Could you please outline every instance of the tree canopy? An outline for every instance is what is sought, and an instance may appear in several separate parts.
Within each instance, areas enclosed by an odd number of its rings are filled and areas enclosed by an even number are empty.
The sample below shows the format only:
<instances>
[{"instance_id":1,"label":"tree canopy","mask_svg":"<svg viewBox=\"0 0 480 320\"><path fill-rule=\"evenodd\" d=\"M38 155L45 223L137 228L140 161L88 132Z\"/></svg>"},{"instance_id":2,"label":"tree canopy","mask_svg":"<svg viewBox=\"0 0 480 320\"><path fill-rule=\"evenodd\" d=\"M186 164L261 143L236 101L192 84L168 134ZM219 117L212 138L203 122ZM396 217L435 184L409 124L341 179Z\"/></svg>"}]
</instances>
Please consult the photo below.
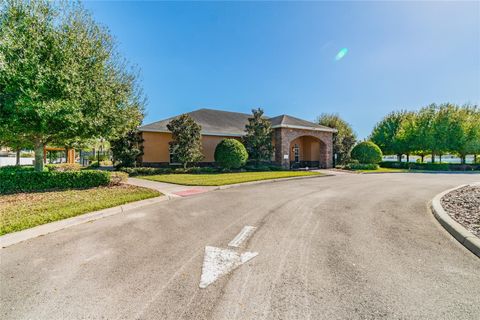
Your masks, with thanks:
<instances>
[{"instance_id":1,"label":"tree canopy","mask_svg":"<svg viewBox=\"0 0 480 320\"><path fill-rule=\"evenodd\" d=\"M448 103L438 105L434 104L421 108L418 112L408 112L404 111L391 113L376 125L370 137L382 150L384 154L416 154L421 156L423 162L423 157L428 154L432 154L432 162L435 162L435 155L442 155L448 153L459 155L464 163L467 154L476 155L480 153L480 111L476 105L468 105L460 106Z\"/></svg>"},{"instance_id":2,"label":"tree canopy","mask_svg":"<svg viewBox=\"0 0 480 320\"><path fill-rule=\"evenodd\" d=\"M188 165L188 164L200 161L203 159L201 139L201 126L194 121L188 114L184 114L171 120L167 125L168 130L172 132L172 141L169 142L169 150L172 157L174 157L175 161L173 161L182 164L185 169Z\"/></svg>"},{"instance_id":3,"label":"tree canopy","mask_svg":"<svg viewBox=\"0 0 480 320\"><path fill-rule=\"evenodd\" d=\"M243 138L243 143L248 153L248 158L256 162L265 161L270 161L273 153L273 143L272 145L273 132L270 121L267 118L263 117L264 111L260 108L252 110L252 117L248 118L248 123L245 128L246 134Z\"/></svg>"},{"instance_id":4,"label":"tree canopy","mask_svg":"<svg viewBox=\"0 0 480 320\"><path fill-rule=\"evenodd\" d=\"M90 15L80 4L63 2L9 0L3 5L0 15L0 115L0 125L6 129L10 135L20 135L33 143L35 147L37 171L43 168L43 146L47 144L60 145L73 144L84 139L99 138L112 139L123 135L139 125L143 117L143 108L145 100L138 85L138 75L118 54L114 40L107 29L97 24Z\"/></svg>"},{"instance_id":5,"label":"tree canopy","mask_svg":"<svg viewBox=\"0 0 480 320\"><path fill-rule=\"evenodd\" d=\"M381 150L385 154L391 154L402 155L404 147L398 135L402 122L408 113L405 111L399 111L397 112L392 112L386 116L375 126L371 135L370 136L370 140L376 144Z\"/></svg>"},{"instance_id":6,"label":"tree canopy","mask_svg":"<svg viewBox=\"0 0 480 320\"><path fill-rule=\"evenodd\" d=\"M318 117L316 121L318 124L339 130L336 134L333 147L334 148L334 152L337 156L336 162L339 164L344 164L349 161L351 151L356 142L356 136L352 129L351 125L344 120L337 114L331 114L323 113Z\"/></svg>"}]
</instances>

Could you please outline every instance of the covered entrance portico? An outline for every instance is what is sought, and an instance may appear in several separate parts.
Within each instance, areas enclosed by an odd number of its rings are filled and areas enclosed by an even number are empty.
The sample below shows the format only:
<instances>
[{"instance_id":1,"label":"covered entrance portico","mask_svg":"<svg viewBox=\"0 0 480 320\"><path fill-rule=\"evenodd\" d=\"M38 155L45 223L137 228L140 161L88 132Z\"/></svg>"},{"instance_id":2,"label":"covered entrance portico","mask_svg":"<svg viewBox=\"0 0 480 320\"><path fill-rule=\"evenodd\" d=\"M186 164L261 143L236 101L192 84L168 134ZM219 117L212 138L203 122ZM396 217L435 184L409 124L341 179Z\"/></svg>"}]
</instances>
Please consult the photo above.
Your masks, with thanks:
<instances>
[{"instance_id":1,"label":"covered entrance portico","mask_svg":"<svg viewBox=\"0 0 480 320\"><path fill-rule=\"evenodd\" d=\"M275 160L283 167L289 169L310 167L308 168L331 168L333 165L333 132L320 130L312 130L292 128L278 128L275 132Z\"/></svg>"},{"instance_id":2,"label":"covered entrance portico","mask_svg":"<svg viewBox=\"0 0 480 320\"><path fill-rule=\"evenodd\" d=\"M301 136L291 141L290 146L290 168L320 168L320 155L321 149L325 147L321 140L312 136Z\"/></svg>"}]
</instances>

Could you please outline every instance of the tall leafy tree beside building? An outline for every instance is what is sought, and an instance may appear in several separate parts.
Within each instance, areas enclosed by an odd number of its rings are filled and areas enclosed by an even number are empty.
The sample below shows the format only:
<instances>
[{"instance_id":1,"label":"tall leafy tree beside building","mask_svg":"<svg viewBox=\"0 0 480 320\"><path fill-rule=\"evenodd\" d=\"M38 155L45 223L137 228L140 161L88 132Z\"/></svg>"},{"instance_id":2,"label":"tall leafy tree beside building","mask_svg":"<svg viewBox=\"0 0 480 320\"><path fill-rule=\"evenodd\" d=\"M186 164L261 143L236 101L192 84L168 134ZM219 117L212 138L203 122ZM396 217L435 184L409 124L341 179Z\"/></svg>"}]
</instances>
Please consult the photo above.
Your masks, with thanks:
<instances>
[{"instance_id":1,"label":"tall leafy tree beside building","mask_svg":"<svg viewBox=\"0 0 480 320\"><path fill-rule=\"evenodd\" d=\"M173 162L177 162L183 165L185 170L189 164L201 161L203 159L201 139L201 126L194 121L194 119L187 114L184 114L171 120L167 125L168 130L172 133L172 140L169 144L169 149L171 156L174 160Z\"/></svg>"},{"instance_id":2,"label":"tall leafy tree beside building","mask_svg":"<svg viewBox=\"0 0 480 320\"><path fill-rule=\"evenodd\" d=\"M135 167L137 164L139 159L143 154L143 139L140 134L136 131L132 131L117 139L110 141L110 147L112 154L113 159L117 164L118 166L125 167Z\"/></svg>"},{"instance_id":3,"label":"tall leafy tree beside building","mask_svg":"<svg viewBox=\"0 0 480 320\"><path fill-rule=\"evenodd\" d=\"M396 154L400 162L401 156L404 152L404 146L400 140L398 135L402 122L405 117L407 113L406 111L392 112L386 116L375 126L371 135L369 139L381 148L383 155Z\"/></svg>"},{"instance_id":4,"label":"tall leafy tree beside building","mask_svg":"<svg viewBox=\"0 0 480 320\"><path fill-rule=\"evenodd\" d=\"M272 142L273 136L273 132L270 121L264 117L264 111L260 108L252 110L252 117L248 118L248 123L245 128L246 134L243 138L243 142L249 155L249 159L258 163L262 161L270 161L272 157L274 148Z\"/></svg>"},{"instance_id":5,"label":"tall leafy tree beside building","mask_svg":"<svg viewBox=\"0 0 480 320\"><path fill-rule=\"evenodd\" d=\"M335 135L334 145L333 146L334 152L337 156L336 163L340 164L344 164L348 162L350 158L350 153L356 142L356 136L350 124L344 120L337 114L330 114L324 113L319 116L316 121L318 124L326 126L332 128L337 129L337 133Z\"/></svg>"},{"instance_id":6,"label":"tall leafy tree beside building","mask_svg":"<svg viewBox=\"0 0 480 320\"><path fill-rule=\"evenodd\" d=\"M0 4L0 125L7 129L10 135L24 137L34 144L36 170L43 170L43 152L45 144L66 145L86 139L99 138L109 139L121 136L139 125L143 117L144 98L138 86L137 75L118 54L115 43L107 29L96 24L89 13L78 3L17 0L9 0Z\"/></svg>"}]
</instances>

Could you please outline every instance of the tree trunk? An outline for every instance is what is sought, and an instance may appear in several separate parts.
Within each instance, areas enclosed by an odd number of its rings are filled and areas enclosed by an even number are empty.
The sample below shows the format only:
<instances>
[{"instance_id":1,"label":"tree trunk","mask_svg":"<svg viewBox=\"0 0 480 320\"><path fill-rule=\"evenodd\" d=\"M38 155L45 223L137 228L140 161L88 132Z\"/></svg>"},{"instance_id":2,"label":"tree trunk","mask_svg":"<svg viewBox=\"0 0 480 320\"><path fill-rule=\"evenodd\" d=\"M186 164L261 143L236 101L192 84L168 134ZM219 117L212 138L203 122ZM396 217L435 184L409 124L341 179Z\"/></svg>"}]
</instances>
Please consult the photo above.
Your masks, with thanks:
<instances>
[{"instance_id":1,"label":"tree trunk","mask_svg":"<svg viewBox=\"0 0 480 320\"><path fill-rule=\"evenodd\" d=\"M439 157L439 161L441 164L442 160L442 154L440 154Z\"/></svg>"},{"instance_id":2,"label":"tree trunk","mask_svg":"<svg viewBox=\"0 0 480 320\"><path fill-rule=\"evenodd\" d=\"M44 145L42 141L38 138L37 139L36 137L34 146L35 160L35 171L40 172L44 171Z\"/></svg>"},{"instance_id":3,"label":"tree trunk","mask_svg":"<svg viewBox=\"0 0 480 320\"><path fill-rule=\"evenodd\" d=\"M474 164L478 163L477 162L477 154L474 154Z\"/></svg>"},{"instance_id":4,"label":"tree trunk","mask_svg":"<svg viewBox=\"0 0 480 320\"><path fill-rule=\"evenodd\" d=\"M401 154L397 154L397 160L398 162L402 162L402 155Z\"/></svg>"},{"instance_id":5,"label":"tree trunk","mask_svg":"<svg viewBox=\"0 0 480 320\"><path fill-rule=\"evenodd\" d=\"M20 164L20 155L21 149L17 149L16 152L16 165L19 166Z\"/></svg>"},{"instance_id":6,"label":"tree trunk","mask_svg":"<svg viewBox=\"0 0 480 320\"><path fill-rule=\"evenodd\" d=\"M460 156L461 160L461 164L465 164L466 162L466 155L462 155Z\"/></svg>"},{"instance_id":7,"label":"tree trunk","mask_svg":"<svg viewBox=\"0 0 480 320\"><path fill-rule=\"evenodd\" d=\"M423 164L424 160L424 155L421 155L421 161Z\"/></svg>"},{"instance_id":8,"label":"tree trunk","mask_svg":"<svg viewBox=\"0 0 480 320\"><path fill-rule=\"evenodd\" d=\"M431 156L432 158L431 159L431 163L435 163L435 155L433 152Z\"/></svg>"},{"instance_id":9,"label":"tree trunk","mask_svg":"<svg viewBox=\"0 0 480 320\"><path fill-rule=\"evenodd\" d=\"M409 155L407 152L406 157L407 163L411 162L409 161L410 159L409 160Z\"/></svg>"}]
</instances>

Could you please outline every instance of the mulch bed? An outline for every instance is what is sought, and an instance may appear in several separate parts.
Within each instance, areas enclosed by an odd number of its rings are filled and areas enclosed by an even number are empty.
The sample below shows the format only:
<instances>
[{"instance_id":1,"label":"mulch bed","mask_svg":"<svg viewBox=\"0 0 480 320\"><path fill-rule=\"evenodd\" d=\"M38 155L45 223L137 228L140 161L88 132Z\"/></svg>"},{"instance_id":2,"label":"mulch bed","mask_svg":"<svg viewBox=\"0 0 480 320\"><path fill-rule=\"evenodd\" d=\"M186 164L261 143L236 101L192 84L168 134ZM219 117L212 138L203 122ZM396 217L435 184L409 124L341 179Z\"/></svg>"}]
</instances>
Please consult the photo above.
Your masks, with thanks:
<instances>
[{"instance_id":1,"label":"mulch bed","mask_svg":"<svg viewBox=\"0 0 480 320\"><path fill-rule=\"evenodd\" d=\"M452 218L478 237L480 237L480 186L466 186L453 191L442 197L441 202L442 205L445 210Z\"/></svg>"}]
</instances>

